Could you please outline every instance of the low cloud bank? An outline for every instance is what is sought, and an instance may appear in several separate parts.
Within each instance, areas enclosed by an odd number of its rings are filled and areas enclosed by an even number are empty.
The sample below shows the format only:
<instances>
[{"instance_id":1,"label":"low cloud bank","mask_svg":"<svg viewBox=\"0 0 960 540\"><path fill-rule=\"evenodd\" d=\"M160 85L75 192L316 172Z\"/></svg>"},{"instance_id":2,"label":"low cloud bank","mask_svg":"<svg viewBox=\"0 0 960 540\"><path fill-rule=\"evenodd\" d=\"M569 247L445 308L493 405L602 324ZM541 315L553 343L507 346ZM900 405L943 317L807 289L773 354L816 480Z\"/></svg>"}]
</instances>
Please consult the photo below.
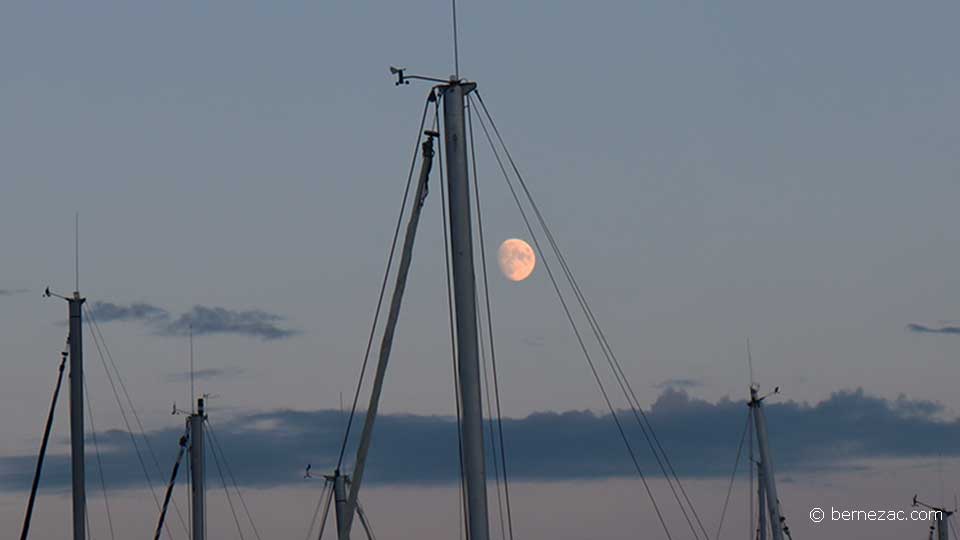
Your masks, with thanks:
<instances>
[{"instance_id":1,"label":"low cloud bank","mask_svg":"<svg viewBox=\"0 0 960 540\"><path fill-rule=\"evenodd\" d=\"M851 460L897 457L930 457L941 451L956 454L960 448L960 420L943 420L944 408L937 403L900 397L892 400L868 395L861 390L839 392L816 404L768 400L766 409L773 453L780 471L827 470L846 466ZM307 411L276 410L242 415L218 422L214 412L212 435L222 447L239 482L247 486L271 486L303 482L303 470L309 462L315 475L331 469L336 460L345 420L343 413L331 410ZM537 413L503 422L508 469L512 479L547 480L634 475L633 467L610 416L583 411ZM664 390L647 414L679 475L687 476L728 476L748 411L744 402L725 399L710 402L690 397L685 391L669 388ZM393 414L379 417L365 479L373 483L432 484L457 482L458 472L456 419L448 417ZM127 432L113 430L98 435L107 482L119 487L142 487L145 481ZM33 454L0 458L0 490L28 490L35 461ZM163 486L171 468L182 428L148 432L148 437L161 462L162 474L150 468L153 481ZM620 416L645 474L659 475L654 459L629 411ZM68 455L50 455L45 465L43 486L62 489L70 484ZM95 474L96 463L91 446L88 452L88 474Z\"/></svg>"}]
</instances>

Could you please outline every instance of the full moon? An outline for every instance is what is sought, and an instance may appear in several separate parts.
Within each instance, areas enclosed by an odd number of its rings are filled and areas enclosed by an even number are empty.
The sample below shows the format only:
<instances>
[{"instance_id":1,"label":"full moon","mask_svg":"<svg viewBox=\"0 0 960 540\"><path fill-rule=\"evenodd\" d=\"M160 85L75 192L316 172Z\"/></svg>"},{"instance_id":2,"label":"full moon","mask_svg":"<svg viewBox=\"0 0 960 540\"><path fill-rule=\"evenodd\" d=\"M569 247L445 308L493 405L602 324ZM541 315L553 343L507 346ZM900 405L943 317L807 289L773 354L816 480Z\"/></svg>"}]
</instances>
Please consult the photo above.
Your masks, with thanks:
<instances>
[{"instance_id":1,"label":"full moon","mask_svg":"<svg viewBox=\"0 0 960 540\"><path fill-rule=\"evenodd\" d=\"M530 245L523 240L514 238L503 241L498 250L498 259L500 268L507 279L516 282L522 281L529 277L533 271L536 263L536 257L534 252Z\"/></svg>"}]
</instances>

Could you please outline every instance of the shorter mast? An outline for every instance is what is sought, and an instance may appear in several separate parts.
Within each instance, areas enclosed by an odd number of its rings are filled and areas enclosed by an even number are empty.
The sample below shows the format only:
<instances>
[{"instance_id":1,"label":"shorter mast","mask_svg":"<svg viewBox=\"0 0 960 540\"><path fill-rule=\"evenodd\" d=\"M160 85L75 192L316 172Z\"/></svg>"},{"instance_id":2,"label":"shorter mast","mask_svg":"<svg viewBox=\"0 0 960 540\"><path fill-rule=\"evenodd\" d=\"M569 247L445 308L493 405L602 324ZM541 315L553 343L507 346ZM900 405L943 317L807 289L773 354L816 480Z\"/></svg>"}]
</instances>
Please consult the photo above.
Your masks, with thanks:
<instances>
[{"instance_id":1,"label":"shorter mast","mask_svg":"<svg viewBox=\"0 0 960 540\"><path fill-rule=\"evenodd\" d=\"M191 524L192 530L192 540L205 540L206 525L205 514L205 490L204 429L203 424L206 418L204 399L200 397L197 401L197 411L190 415L187 420L188 430L190 434L190 468L192 485L191 490L192 518Z\"/></svg>"},{"instance_id":2,"label":"shorter mast","mask_svg":"<svg viewBox=\"0 0 960 540\"><path fill-rule=\"evenodd\" d=\"M86 540L86 517L84 423L84 389L82 331L82 306L85 301L76 290L71 298L66 298L69 305L69 318L70 414L71 465L73 516L73 540Z\"/></svg>"},{"instance_id":3,"label":"shorter mast","mask_svg":"<svg viewBox=\"0 0 960 540\"><path fill-rule=\"evenodd\" d=\"M345 493L347 479L338 468L333 475L335 502L339 540L349 540L354 514L358 506L358 498L379 406L380 398L393 343L394 335L399 316L413 253L413 249L423 204L428 192L428 181L432 166L434 154L434 138L439 135L433 131L425 131L426 138L421 145L422 162L412 207L404 238L404 241L385 328L382 338L374 380L360 441L358 446L349 492ZM436 100L432 92L429 98L431 102Z\"/></svg>"},{"instance_id":4,"label":"shorter mast","mask_svg":"<svg viewBox=\"0 0 960 540\"><path fill-rule=\"evenodd\" d=\"M757 386L750 386L751 399L749 405L752 409L758 441L758 447L760 455L760 481L763 483L773 540L783 540L784 534L783 518L780 511L779 499L777 493L773 465L768 443L767 429L765 416L763 411L762 404L764 397L759 397Z\"/></svg>"},{"instance_id":5,"label":"shorter mast","mask_svg":"<svg viewBox=\"0 0 960 540\"><path fill-rule=\"evenodd\" d=\"M917 507L923 507L933 511L934 521L935 525L931 525L930 537L932 540L936 533L936 540L950 540L949 527L949 518L954 512L941 507L935 507L919 501L915 494L912 506Z\"/></svg>"},{"instance_id":6,"label":"shorter mast","mask_svg":"<svg viewBox=\"0 0 960 540\"><path fill-rule=\"evenodd\" d=\"M342 474L338 468L330 479L331 479L333 486L335 515L338 531L346 531L347 527L348 500L346 489L346 476Z\"/></svg>"}]
</instances>

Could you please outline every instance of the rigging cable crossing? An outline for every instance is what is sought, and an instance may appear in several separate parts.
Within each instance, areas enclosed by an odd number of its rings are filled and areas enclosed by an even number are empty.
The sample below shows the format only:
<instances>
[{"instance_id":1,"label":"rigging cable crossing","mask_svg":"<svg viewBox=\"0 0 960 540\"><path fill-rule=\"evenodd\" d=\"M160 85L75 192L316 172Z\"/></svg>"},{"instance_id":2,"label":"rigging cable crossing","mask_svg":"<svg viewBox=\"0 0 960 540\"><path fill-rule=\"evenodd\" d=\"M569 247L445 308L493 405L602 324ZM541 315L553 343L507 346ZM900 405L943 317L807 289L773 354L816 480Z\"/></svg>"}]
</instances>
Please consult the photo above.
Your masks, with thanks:
<instances>
[{"instance_id":1,"label":"rigging cable crossing","mask_svg":"<svg viewBox=\"0 0 960 540\"><path fill-rule=\"evenodd\" d=\"M153 484L153 480L147 468L146 463L127 415L126 409L120 397L120 393L117 388L118 384L126 397L145 444L150 452L158 473L162 476L159 461L153 451L132 401L126 389L116 364L113 360L96 320L91 309L84 304L89 329L98 353L98 356L106 374L120 412L129 437L133 446L145 479L158 511L160 510L161 505ZM177 505L176 500L173 500L174 507L185 535L189 538L189 532ZM173 538L168 525L164 525L169 537ZM114 370L113 375L107 363L108 359Z\"/></svg>"},{"instance_id":2,"label":"rigging cable crossing","mask_svg":"<svg viewBox=\"0 0 960 540\"><path fill-rule=\"evenodd\" d=\"M87 389L87 383L85 375L83 382L87 410L90 427L91 438L94 445L98 474L104 499L105 511L111 539L115 540L115 535L114 530L105 480L102 460L95 428L93 411L89 389Z\"/></svg>"},{"instance_id":3,"label":"rigging cable crossing","mask_svg":"<svg viewBox=\"0 0 960 540\"><path fill-rule=\"evenodd\" d=\"M709 536L679 477L638 399L584 295L580 287L518 168L479 92L475 92L476 98L507 158L520 186L524 193L575 295L585 318L587 319L596 338L638 425L643 433L654 456L694 537L698 539L701 533L705 539ZM534 241L538 245L537 236L534 231L512 184L492 138L481 116L480 121L492 150ZM545 267L558 295L562 295L553 277L548 262L544 260ZM568 317L577 334L576 324L568 312ZM694 527L691 515L696 522L698 529ZM584 350L585 356L589 359L589 354Z\"/></svg>"},{"instance_id":4,"label":"rigging cable crossing","mask_svg":"<svg viewBox=\"0 0 960 540\"><path fill-rule=\"evenodd\" d=\"M210 439L213 444L212 447L214 453L219 452L225 468L232 483L238 499L256 538L262 540L259 530L255 523L243 496L238 483L225 453L217 438L216 433L209 419L206 419L207 430L210 435Z\"/></svg>"},{"instance_id":5,"label":"rigging cable crossing","mask_svg":"<svg viewBox=\"0 0 960 540\"><path fill-rule=\"evenodd\" d=\"M603 383L565 299L562 294L559 285L547 260L543 258L544 266L562 308L570 324L580 348L597 384L621 438L624 443L635 469L653 506L662 528L668 540L673 540L662 512L644 474L621 421ZM544 253L527 215L523 209L518 195L510 182L501 158L496 151L491 137L482 116L478 116L480 124L493 151L495 157L502 171L525 224L538 252Z\"/></svg>"},{"instance_id":6,"label":"rigging cable crossing","mask_svg":"<svg viewBox=\"0 0 960 540\"><path fill-rule=\"evenodd\" d=\"M229 507L235 523L240 540L244 540L244 534L234 505L221 467L217 452L215 449L211 448L214 461L226 498Z\"/></svg>"},{"instance_id":7,"label":"rigging cable crossing","mask_svg":"<svg viewBox=\"0 0 960 540\"><path fill-rule=\"evenodd\" d=\"M506 461L506 454L503 433L502 411L497 367L495 342L493 332L492 313L489 290L489 285L484 234L475 145L475 135L473 129L473 101L468 96L467 107L467 119L471 160L473 167L473 183L477 220L477 227L480 246L482 281L487 333L489 341L489 351L493 382L496 413L495 418L490 410L489 382L487 382L487 369L482 340L480 341L487 398L488 415L491 419L490 424L491 447L493 447L493 462L497 484L497 497L500 504L500 473L503 477L503 496L505 500L507 529L508 535L503 530L504 520L503 516L504 508L500 505L501 538L513 540L513 524ZM493 418L496 419L496 434L494 431ZM478 317L481 322L481 333L483 319ZM498 468L498 451L499 455L499 471Z\"/></svg>"},{"instance_id":8,"label":"rigging cable crossing","mask_svg":"<svg viewBox=\"0 0 960 540\"><path fill-rule=\"evenodd\" d=\"M357 385L344 433L336 469L339 470L342 466L359 400L361 388L369 361L370 354L384 299L390 272L396 251L405 208L409 196L421 138L433 92L425 103L417 135L417 142L409 170L400 210L395 227L393 238L377 301L373 323L368 337Z\"/></svg>"},{"instance_id":9,"label":"rigging cable crossing","mask_svg":"<svg viewBox=\"0 0 960 540\"><path fill-rule=\"evenodd\" d=\"M728 487L718 524L715 540L719 540L724 522L727 509L736 476L739 469L739 465L743 447L747 434L750 429L752 419L749 410L748 411L746 422L741 434ZM752 464L749 465L752 469ZM752 524L749 526L752 528Z\"/></svg>"}]
</instances>

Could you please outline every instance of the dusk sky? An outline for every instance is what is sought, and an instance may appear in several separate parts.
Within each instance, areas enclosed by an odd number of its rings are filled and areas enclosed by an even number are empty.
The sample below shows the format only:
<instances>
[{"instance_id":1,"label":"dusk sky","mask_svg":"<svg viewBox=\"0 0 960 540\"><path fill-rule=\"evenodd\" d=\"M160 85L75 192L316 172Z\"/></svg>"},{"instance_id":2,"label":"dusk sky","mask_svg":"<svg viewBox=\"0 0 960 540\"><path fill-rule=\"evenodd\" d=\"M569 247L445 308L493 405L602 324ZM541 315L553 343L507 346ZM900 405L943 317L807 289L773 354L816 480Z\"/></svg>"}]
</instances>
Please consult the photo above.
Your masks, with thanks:
<instances>
[{"instance_id":1,"label":"dusk sky","mask_svg":"<svg viewBox=\"0 0 960 540\"><path fill-rule=\"evenodd\" d=\"M559 2L459 2L461 76L475 80L642 404L647 408L712 537L716 528L746 411L748 372L745 341L751 339L755 377L763 389L782 388L768 408L781 497L795 539L922 538L928 524L810 524L811 506L907 508L914 493L938 504L952 504L960 471L960 254L956 240L960 195L959 4L948 0L811 2L793 5L662 1ZM184 419L169 412L189 402L187 324L194 323L198 392L211 393L210 413L265 538L300 538L306 534L320 487L302 479L305 463L320 471L332 468L342 427L341 398L350 405L428 86L395 86L387 67L445 79L453 70L450 3L414 2L236 2L133 4L114 2L7 2L0 9L0 248L0 427L0 523L18 529L66 333L67 303L40 297L45 286L65 294L74 288L74 215L80 219L80 289L94 311L160 460L166 478ZM541 263L525 281L511 282L497 270L496 249L505 238L530 239L485 141L477 141L487 256L509 464L516 479L515 518L518 539L634 538L637 531L661 532ZM457 535L454 402L444 272L439 177L432 177L382 402L383 422L374 443L366 510L382 538L450 538ZM94 343L86 336L87 378L118 538L151 535L157 518ZM65 482L68 434L66 378L32 536L36 540L65 538L70 524ZM747 486L739 476L721 538L746 536ZM237 532L219 491L211 494L211 534L232 539ZM108 539L95 465L88 467L93 537ZM661 478L652 484L666 508L673 500ZM674 539L691 537L673 508ZM640 456L647 475L658 476L651 456Z\"/></svg>"}]
</instances>

